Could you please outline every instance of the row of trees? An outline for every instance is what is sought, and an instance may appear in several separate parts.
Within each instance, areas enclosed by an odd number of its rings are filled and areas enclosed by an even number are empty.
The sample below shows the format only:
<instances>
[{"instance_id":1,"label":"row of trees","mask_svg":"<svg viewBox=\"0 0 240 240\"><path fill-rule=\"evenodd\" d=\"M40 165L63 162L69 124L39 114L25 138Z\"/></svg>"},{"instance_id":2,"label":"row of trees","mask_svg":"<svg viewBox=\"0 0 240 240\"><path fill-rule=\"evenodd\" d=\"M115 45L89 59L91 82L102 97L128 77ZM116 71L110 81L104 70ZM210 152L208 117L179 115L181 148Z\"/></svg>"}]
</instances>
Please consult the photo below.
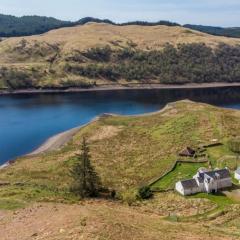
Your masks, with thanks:
<instances>
[{"instance_id":1,"label":"row of trees","mask_svg":"<svg viewBox=\"0 0 240 240\"><path fill-rule=\"evenodd\" d=\"M233 82L240 81L240 46L232 46L221 44L215 49L210 48L204 44L198 43L194 43L192 44L181 44L176 47L169 44L166 45L163 50L154 50L148 51L138 50L131 48L127 48L118 50L114 50L109 47L97 48L89 49L86 53L82 53L85 57L89 59L90 63L82 65L81 64L69 65L67 66L66 71L79 75L95 79L100 78L105 78L114 81L119 79L136 80L146 82L155 79L162 83L174 84L216 82Z\"/></svg>"},{"instance_id":2,"label":"row of trees","mask_svg":"<svg viewBox=\"0 0 240 240\"><path fill-rule=\"evenodd\" d=\"M214 49L198 42L193 44L181 44L176 47L168 44L161 50L142 50L132 47L113 49L108 46L100 48L92 48L85 52L75 51L65 59L66 63L64 68L58 66L57 55L52 55L53 59L49 60L49 65L46 65L46 69L19 69L15 67L8 68L4 67L0 67L0 79L8 89L31 88L38 87L40 80L49 74L54 78L60 78L64 76L69 76L69 79L78 79L84 77L91 79L91 83L97 82L98 79L106 79L110 81L117 81L121 79L131 81L136 80L140 83L147 83L153 80L160 83L169 84L201 83L222 82L240 82L240 46L232 46L221 44ZM59 82L59 87L78 86L89 87L93 84L86 84L82 81L71 80ZM57 46L49 47L49 51L52 52L59 50ZM23 41L21 46L21 51L25 50ZM53 69L59 69L58 73Z\"/></svg>"}]
</instances>

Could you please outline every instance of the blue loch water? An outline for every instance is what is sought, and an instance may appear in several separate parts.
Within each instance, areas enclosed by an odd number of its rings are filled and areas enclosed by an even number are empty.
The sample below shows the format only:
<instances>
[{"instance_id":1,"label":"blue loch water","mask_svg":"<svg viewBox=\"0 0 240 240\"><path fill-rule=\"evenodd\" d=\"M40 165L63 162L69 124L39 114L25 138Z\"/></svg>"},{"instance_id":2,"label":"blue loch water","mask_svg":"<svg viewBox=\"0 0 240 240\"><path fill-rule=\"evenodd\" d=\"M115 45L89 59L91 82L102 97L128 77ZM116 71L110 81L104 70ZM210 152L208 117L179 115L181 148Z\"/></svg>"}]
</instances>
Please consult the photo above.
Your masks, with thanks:
<instances>
[{"instance_id":1,"label":"blue loch water","mask_svg":"<svg viewBox=\"0 0 240 240\"><path fill-rule=\"evenodd\" d=\"M98 115L105 113L127 114L128 115L152 112L163 108L167 103L183 99L189 99L208 103L229 108L240 109L240 88L236 87L232 88L205 89L190 89L160 90L131 90L84 92L80 93L34 94L8 95L0 96L0 164L32 151L54 134L73 128L86 123Z\"/></svg>"}]
</instances>

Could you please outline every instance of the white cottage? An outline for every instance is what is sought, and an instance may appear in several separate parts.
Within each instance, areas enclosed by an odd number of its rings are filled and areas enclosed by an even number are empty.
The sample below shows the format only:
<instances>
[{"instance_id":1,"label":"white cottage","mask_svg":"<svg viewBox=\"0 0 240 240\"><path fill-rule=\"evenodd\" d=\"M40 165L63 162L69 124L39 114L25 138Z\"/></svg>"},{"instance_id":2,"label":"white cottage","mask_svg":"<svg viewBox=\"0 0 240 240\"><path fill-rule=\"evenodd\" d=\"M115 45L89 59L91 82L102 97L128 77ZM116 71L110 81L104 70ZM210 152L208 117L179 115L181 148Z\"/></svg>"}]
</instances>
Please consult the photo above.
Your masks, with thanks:
<instances>
[{"instance_id":1,"label":"white cottage","mask_svg":"<svg viewBox=\"0 0 240 240\"><path fill-rule=\"evenodd\" d=\"M232 182L230 173L228 169L224 169L212 171L203 170L203 169L199 170L195 176L191 179L177 182L175 188L179 193L185 196L186 195L190 195L201 192L212 193L218 192L218 190L232 186Z\"/></svg>"},{"instance_id":2,"label":"white cottage","mask_svg":"<svg viewBox=\"0 0 240 240\"><path fill-rule=\"evenodd\" d=\"M240 183L240 166L235 172L234 176L236 180L238 180Z\"/></svg>"}]
</instances>

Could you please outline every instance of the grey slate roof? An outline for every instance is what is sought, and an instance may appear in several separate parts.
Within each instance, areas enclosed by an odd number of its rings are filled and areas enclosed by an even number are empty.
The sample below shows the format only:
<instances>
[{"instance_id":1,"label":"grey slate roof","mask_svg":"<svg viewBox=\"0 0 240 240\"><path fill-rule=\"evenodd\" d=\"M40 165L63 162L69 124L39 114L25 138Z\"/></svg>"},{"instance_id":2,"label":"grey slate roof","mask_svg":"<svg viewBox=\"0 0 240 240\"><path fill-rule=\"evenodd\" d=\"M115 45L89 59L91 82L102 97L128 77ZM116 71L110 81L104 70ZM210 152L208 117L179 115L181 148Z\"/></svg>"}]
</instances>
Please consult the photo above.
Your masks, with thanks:
<instances>
[{"instance_id":1,"label":"grey slate roof","mask_svg":"<svg viewBox=\"0 0 240 240\"><path fill-rule=\"evenodd\" d=\"M230 173L228 169L220 169L222 170L217 170L209 172L203 173L206 175L210 177L215 179L216 177L217 179L217 175L218 175L220 179L230 178L231 177Z\"/></svg>"},{"instance_id":2,"label":"grey slate roof","mask_svg":"<svg viewBox=\"0 0 240 240\"><path fill-rule=\"evenodd\" d=\"M201 176L197 178L199 182L199 183L203 183L204 181L204 177Z\"/></svg>"},{"instance_id":3,"label":"grey slate roof","mask_svg":"<svg viewBox=\"0 0 240 240\"><path fill-rule=\"evenodd\" d=\"M181 181L181 183L184 189L187 189L198 188L198 185L195 179L189 179L191 180L187 180Z\"/></svg>"}]
</instances>

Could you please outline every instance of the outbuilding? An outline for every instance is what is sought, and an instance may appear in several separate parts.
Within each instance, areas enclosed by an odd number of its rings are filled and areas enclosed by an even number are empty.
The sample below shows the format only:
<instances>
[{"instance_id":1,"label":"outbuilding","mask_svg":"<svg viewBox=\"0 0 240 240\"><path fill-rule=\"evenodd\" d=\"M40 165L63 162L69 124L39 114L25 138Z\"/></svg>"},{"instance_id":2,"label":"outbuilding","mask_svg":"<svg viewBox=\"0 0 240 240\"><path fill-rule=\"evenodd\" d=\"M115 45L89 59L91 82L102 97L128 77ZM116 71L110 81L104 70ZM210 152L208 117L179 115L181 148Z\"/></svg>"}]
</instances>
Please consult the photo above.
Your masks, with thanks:
<instances>
[{"instance_id":1,"label":"outbuilding","mask_svg":"<svg viewBox=\"0 0 240 240\"><path fill-rule=\"evenodd\" d=\"M186 180L177 182L175 187L176 191L178 191L181 195L185 196L195 194L199 192L200 192L200 190L196 180L194 179L188 179L190 180Z\"/></svg>"},{"instance_id":2,"label":"outbuilding","mask_svg":"<svg viewBox=\"0 0 240 240\"><path fill-rule=\"evenodd\" d=\"M187 148L182 150L179 154L179 156L184 157L193 157L195 155L196 151L189 147L187 147Z\"/></svg>"}]
</instances>

